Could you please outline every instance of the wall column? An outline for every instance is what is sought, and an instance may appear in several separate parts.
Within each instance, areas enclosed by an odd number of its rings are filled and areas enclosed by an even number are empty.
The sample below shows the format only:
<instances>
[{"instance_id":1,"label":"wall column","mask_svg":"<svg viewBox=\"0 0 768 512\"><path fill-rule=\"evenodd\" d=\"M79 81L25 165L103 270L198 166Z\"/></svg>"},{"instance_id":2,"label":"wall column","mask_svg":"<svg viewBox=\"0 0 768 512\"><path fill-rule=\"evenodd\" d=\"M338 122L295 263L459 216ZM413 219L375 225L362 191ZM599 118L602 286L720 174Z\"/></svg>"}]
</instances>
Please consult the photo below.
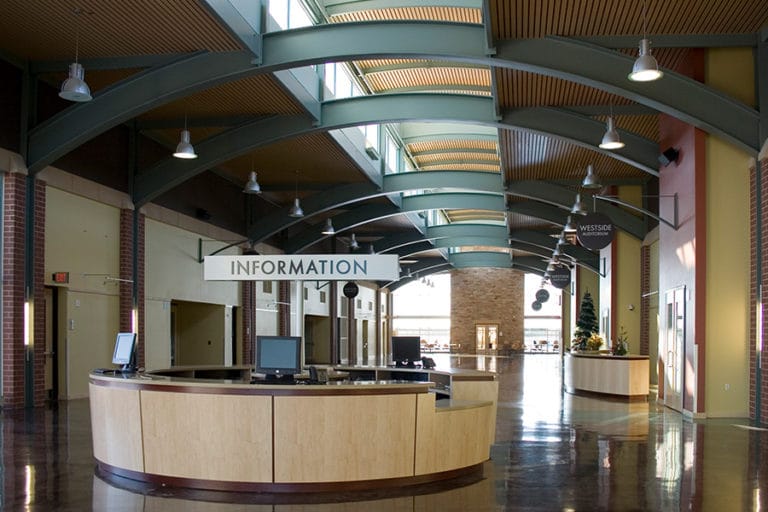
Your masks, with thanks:
<instances>
[{"instance_id":1,"label":"wall column","mask_svg":"<svg viewBox=\"0 0 768 512\"><path fill-rule=\"evenodd\" d=\"M122 209L120 213L120 261L119 304L119 329L123 332L138 332L136 361L139 367L143 367L145 363L145 342L144 325L145 303L144 269L145 255L145 216L130 209ZM137 312L134 326L134 307Z\"/></svg>"},{"instance_id":2,"label":"wall column","mask_svg":"<svg viewBox=\"0 0 768 512\"><path fill-rule=\"evenodd\" d=\"M764 146L755 165L750 171L750 222L752 227L750 283L750 341L749 374L750 385L749 410L750 418L758 424L768 423L768 372L764 350L764 338L768 321L765 307L766 295L768 291L768 258L765 253L768 249L768 206L764 203L768 195L768 141Z\"/></svg>"}]
</instances>

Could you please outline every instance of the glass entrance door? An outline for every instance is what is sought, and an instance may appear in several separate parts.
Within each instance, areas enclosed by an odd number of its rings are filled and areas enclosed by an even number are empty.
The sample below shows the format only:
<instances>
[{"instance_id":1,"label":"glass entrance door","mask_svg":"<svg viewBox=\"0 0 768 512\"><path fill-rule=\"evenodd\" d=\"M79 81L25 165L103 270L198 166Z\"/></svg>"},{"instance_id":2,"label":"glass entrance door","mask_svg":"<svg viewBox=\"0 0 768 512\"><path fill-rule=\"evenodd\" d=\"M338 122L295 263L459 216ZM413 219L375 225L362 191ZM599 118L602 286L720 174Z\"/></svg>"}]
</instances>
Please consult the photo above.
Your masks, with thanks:
<instances>
[{"instance_id":1,"label":"glass entrance door","mask_svg":"<svg viewBox=\"0 0 768 512\"><path fill-rule=\"evenodd\" d=\"M497 348L497 343L499 328L499 324L476 324L476 350L482 350L493 349Z\"/></svg>"},{"instance_id":2,"label":"glass entrance door","mask_svg":"<svg viewBox=\"0 0 768 512\"><path fill-rule=\"evenodd\" d=\"M682 410L682 397L684 366L685 328L685 296L686 288L682 286L667 291L665 295L665 319L663 344L664 364L664 404L678 411Z\"/></svg>"}]
</instances>

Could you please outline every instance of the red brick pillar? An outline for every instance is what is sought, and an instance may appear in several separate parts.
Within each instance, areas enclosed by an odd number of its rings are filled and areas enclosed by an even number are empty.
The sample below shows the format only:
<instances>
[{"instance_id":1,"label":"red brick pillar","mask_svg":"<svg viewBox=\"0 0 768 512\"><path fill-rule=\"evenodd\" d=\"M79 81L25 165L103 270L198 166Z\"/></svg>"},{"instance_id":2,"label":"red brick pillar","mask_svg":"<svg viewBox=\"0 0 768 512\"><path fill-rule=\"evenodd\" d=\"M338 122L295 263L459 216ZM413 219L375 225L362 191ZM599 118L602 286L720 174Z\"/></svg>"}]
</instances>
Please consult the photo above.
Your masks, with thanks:
<instances>
[{"instance_id":1,"label":"red brick pillar","mask_svg":"<svg viewBox=\"0 0 768 512\"><path fill-rule=\"evenodd\" d=\"M16 173L9 173L4 176L3 199L3 361L3 406L7 408L25 407L25 367L26 349L24 343L25 280L27 249L25 245L27 222L27 176ZM43 405L45 398L44 380L45 348L44 263L45 195L45 183L35 180L34 185L35 220L33 236L34 243L33 266L34 286L30 308L33 316L30 322L33 340L32 363L33 367L32 402L35 406Z\"/></svg>"},{"instance_id":2,"label":"red brick pillar","mask_svg":"<svg viewBox=\"0 0 768 512\"><path fill-rule=\"evenodd\" d=\"M278 323L279 335L283 336L290 335L290 281L278 281L278 299L277 297Z\"/></svg>"},{"instance_id":3,"label":"red brick pillar","mask_svg":"<svg viewBox=\"0 0 768 512\"><path fill-rule=\"evenodd\" d=\"M123 332L132 332L132 327L134 300L134 285L136 285L137 295L137 351L136 358L138 367L143 367L145 363L145 342L144 325L145 303L145 284L144 280L145 270L145 218L144 214L139 214L137 221L136 246L137 262L136 275L134 275L134 210L124 209L120 213L120 251L119 314L119 329Z\"/></svg>"},{"instance_id":4,"label":"red brick pillar","mask_svg":"<svg viewBox=\"0 0 768 512\"><path fill-rule=\"evenodd\" d=\"M241 364L252 364L254 361L254 354L256 330L256 281L243 281L241 288L243 347L242 345L242 359Z\"/></svg>"},{"instance_id":5,"label":"red brick pillar","mask_svg":"<svg viewBox=\"0 0 768 512\"><path fill-rule=\"evenodd\" d=\"M762 424L768 423L768 358L763 350L760 362L758 361L757 342L758 328L764 339L768 325L768 314L765 304L768 299L768 160L768 144L761 153L759 159L750 174L750 221L752 228L750 278L751 285L750 318L750 418ZM762 307L762 325L757 326L758 307ZM762 301L758 302L759 289L757 285L762 285Z\"/></svg>"}]
</instances>

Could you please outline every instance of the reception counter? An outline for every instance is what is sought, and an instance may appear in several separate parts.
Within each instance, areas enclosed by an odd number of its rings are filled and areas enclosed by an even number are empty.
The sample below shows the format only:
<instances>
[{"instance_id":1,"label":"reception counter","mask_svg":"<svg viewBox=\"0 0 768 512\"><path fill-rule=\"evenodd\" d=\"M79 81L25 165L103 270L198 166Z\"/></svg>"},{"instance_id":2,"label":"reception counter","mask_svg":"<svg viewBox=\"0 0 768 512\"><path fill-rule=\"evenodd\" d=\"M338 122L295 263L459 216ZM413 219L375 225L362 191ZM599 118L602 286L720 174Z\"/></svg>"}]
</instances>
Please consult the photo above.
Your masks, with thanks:
<instances>
[{"instance_id":1,"label":"reception counter","mask_svg":"<svg viewBox=\"0 0 768 512\"><path fill-rule=\"evenodd\" d=\"M440 401L433 391L435 382L418 380L361 380L299 385L250 384L245 380L177 376L190 374L176 370L151 374L115 375L90 373L90 392L94 455L101 470L131 479L159 484L205 489L267 492L336 491L391 487L442 480L481 470L481 463L488 459L495 420L497 382L493 373L482 372L470 373L459 396L452 396L450 384L461 390L460 373L448 372L449 385ZM473 383L482 385L481 396L468 400ZM238 375L205 370L191 375Z\"/></svg>"},{"instance_id":2,"label":"reception counter","mask_svg":"<svg viewBox=\"0 0 768 512\"><path fill-rule=\"evenodd\" d=\"M630 400L647 400L649 389L649 356L635 355L619 356L596 354L566 353L564 363L564 381L567 392L578 394L597 394Z\"/></svg>"}]
</instances>

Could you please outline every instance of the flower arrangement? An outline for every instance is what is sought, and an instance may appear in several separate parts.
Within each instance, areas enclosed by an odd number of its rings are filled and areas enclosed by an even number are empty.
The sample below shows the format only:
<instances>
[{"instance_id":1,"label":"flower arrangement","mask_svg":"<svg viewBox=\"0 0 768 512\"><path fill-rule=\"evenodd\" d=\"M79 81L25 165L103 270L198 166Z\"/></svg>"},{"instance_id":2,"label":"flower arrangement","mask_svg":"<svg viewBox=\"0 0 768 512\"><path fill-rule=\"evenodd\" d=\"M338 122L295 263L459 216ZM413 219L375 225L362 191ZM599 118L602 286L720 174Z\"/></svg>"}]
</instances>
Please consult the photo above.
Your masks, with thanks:
<instances>
[{"instance_id":1,"label":"flower arrangement","mask_svg":"<svg viewBox=\"0 0 768 512\"><path fill-rule=\"evenodd\" d=\"M603 338L596 333L594 333L586 340L586 349L592 351L596 351L600 350L600 349L603 344Z\"/></svg>"},{"instance_id":2,"label":"flower arrangement","mask_svg":"<svg viewBox=\"0 0 768 512\"><path fill-rule=\"evenodd\" d=\"M628 354L628 336L624 326L620 326L619 334L612 348L612 354L620 356Z\"/></svg>"}]
</instances>

